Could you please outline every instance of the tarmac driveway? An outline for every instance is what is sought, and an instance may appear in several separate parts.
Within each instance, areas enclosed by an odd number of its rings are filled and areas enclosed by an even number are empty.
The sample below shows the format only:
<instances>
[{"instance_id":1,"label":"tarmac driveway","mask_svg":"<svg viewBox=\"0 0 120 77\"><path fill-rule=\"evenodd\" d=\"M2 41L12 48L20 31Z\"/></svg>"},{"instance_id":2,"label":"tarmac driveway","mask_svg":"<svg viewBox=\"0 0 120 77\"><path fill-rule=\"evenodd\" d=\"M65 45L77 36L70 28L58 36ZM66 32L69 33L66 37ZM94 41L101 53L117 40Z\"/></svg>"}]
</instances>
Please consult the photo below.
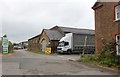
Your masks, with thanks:
<instances>
[{"instance_id":1,"label":"tarmac driveway","mask_svg":"<svg viewBox=\"0 0 120 77\"><path fill-rule=\"evenodd\" d=\"M79 59L79 55L52 55L38 54L23 50L17 50L13 55L9 56L3 56L2 59L2 74L5 75L118 75L118 73L115 73L111 71L107 71L103 69L92 66L89 66L73 61Z\"/></svg>"}]
</instances>

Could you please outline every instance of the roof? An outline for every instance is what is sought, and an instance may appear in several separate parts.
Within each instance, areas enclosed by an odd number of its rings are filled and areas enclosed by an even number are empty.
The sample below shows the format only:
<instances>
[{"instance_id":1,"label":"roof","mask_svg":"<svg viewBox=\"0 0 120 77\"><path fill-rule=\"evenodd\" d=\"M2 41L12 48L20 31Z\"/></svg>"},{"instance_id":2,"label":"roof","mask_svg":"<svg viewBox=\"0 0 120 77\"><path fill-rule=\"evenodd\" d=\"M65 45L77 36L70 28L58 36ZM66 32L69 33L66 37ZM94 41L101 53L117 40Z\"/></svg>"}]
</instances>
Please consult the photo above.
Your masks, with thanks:
<instances>
[{"instance_id":1,"label":"roof","mask_svg":"<svg viewBox=\"0 0 120 77\"><path fill-rule=\"evenodd\" d=\"M114 2L111 0L106 1L108 0L97 0L93 6L92 9L94 10L102 6L103 6L102 2ZM119 3L117 4L120 4L120 0L119 0L114 1Z\"/></svg>"},{"instance_id":2,"label":"roof","mask_svg":"<svg viewBox=\"0 0 120 77\"><path fill-rule=\"evenodd\" d=\"M54 26L54 27L50 29L43 29L43 30L49 38L51 40L60 40L63 36L59 31L52 29L54 28L57 27L55 28L59 28L65 33L71 33L84 34L90 34L94 35L95 34L94 30L88 29L82 29L76 28L64 27L58 26ZM31 40L37 37L40 37L42 35L40 34L38 35L33 37L27 40Z\"/></svg>"},{"instance_id":3,"label":"roof","mask_svg":"<svg viewBox=\"0 0 120 77\"><path fill-rule=\"evenodd\" d=\"M37 37L40 37L40 33L39 35L37 35L27 40L31 40Z\"/></svg>"},{"instance_id":4,"label":"roof","mask_svg":"<svg viewBox=\"0 0 120 77\"><path fill-rule=\"evenodd\" d=\"M52 30L44 29L44 31L51 41L52 40L59 40L63 37L61 33L56 30Z\"/></svg>"},{"instance_id":5,"label":"roof","mask_svg":"<svg viewBox=\"0 0 120 77\"><path fill-rule=\"evenodd\" d=\"M76 28L64 27L59 27L63 32L72 33L85 34L95 34L94 30L88 29L82 29Z\"/></svg>"},{"instance_id":6,"label":"roof","mask_svg":"<svg viewBox=\"0 0 120 77\"><path fill-rule=\"evenodd\" d=\"M97 1L97 3L96 1L92 8L94 10L104 5L98 0Z\"/></svg>"}]
</instances>

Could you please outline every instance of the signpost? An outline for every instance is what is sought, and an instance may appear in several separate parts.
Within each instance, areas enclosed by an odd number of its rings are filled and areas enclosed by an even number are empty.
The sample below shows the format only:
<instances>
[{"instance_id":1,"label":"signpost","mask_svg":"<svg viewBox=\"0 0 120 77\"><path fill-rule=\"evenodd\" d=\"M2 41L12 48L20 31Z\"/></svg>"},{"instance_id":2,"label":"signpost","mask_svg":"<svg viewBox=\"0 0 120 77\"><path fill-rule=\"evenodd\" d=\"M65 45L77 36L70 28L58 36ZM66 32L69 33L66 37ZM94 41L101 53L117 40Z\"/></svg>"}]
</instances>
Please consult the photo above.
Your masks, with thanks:
<instances>
[{"instance_id":1,"label":"signpost","mask_svg":"<svg viewBox=\"0 0 120 77\"><path fill-rule=\"evenodd\" d=\"M1 51L4 53L8 53L9 42L6 35L6 37L3 36L2 43L3 50Z\"/></svg>"}]
</instances>

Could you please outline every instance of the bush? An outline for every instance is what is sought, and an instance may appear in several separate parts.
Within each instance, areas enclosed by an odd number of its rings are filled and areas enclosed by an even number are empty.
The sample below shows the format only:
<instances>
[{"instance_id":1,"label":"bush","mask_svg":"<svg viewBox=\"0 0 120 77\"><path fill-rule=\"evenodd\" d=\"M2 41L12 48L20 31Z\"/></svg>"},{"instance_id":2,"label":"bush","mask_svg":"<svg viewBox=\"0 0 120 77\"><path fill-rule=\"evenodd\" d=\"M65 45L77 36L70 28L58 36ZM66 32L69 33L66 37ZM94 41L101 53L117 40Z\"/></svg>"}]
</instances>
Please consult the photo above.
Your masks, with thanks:
<instances>
[{"instance_id":1,"label":"bush","mask_svg":"<svg viewBox=\"0 0 120 77\"><path fill-rule=\"evenodd\" d=\"M98 54L83 54L80 56L80 60L83 62L94 62L110 67L120 67L120 56L116 55L116 43L113 39L112 41L110 41L104 46L102 51Z\"/></svg>"},{"instance_id":2,"label":"bush","mask_svg":"<svg viewBox=\"0 0 120 77\"><path fill-rule=\"evenodd\" d=\"M120 58L117 54L116 56L116 43L113 39L112 41L109 41L104 47L102 51L99 56L98 60L100 64L104 64L108 66L109 67L114 66L115 67L119 67L119 58Z\"/></svg>"},{"instance_id":3,"label":"bush","mask_svg":"<svg viewBox=\"0 0 120 77\"><path fill-rule=\"evenodd\" d=\"M80 61L85 62L89 62L96 61L96 56L92 54L81 54L80 57Z\"/></svg>"}]
</instances>

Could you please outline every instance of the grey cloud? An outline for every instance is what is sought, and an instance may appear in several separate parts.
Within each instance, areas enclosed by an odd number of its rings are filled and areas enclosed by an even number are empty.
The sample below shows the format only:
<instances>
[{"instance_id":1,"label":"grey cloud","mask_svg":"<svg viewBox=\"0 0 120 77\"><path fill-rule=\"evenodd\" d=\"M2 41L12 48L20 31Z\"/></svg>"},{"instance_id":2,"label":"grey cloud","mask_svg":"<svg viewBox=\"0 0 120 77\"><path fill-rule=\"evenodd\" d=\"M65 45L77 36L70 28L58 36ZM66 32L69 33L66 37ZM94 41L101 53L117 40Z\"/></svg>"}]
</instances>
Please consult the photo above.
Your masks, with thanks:
<instances>
[{"instance_id":1,"label":"grey cloud","mask_svg":"<svg viewBox=\"0 0 120 77\"><path fill-rule=\"evenodd\" d=\"M47 28L48 29L56 25L68 26L69 27L86 28L94 29L94 14L92 9L91 8L93 4L94 4L96 0L91 0L93 1L87 0L1 0L0 2L0 6L2 6L2 10L0 10L2 13L0 16L0 17L2 16L0 28L2 24L2 33L8 35L10 40L11 40L14 42L18 42L24 40L26 40L31 37L38 34L42 31L43 28Z\"/></svg>"}]
</instances>

